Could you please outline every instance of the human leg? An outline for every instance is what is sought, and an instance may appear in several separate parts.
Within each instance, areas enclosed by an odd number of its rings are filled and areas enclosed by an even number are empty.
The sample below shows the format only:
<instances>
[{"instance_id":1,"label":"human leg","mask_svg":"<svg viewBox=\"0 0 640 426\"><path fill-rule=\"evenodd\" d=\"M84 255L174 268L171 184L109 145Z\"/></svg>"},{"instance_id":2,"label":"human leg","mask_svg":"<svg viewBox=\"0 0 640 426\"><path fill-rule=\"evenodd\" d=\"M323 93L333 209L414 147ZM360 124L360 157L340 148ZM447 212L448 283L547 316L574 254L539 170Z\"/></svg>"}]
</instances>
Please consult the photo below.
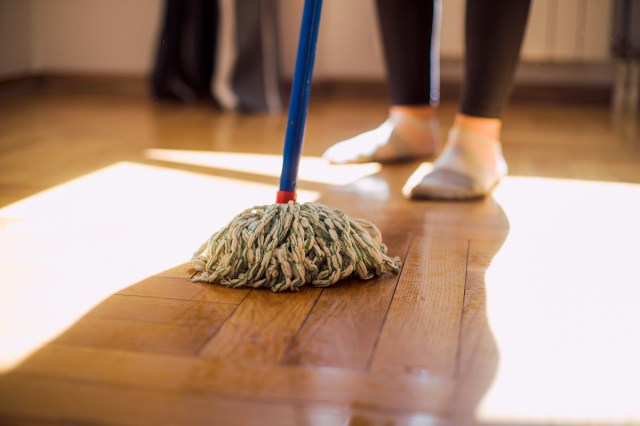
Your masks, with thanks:
<instances>
[{"instance_id":1,"label":"human leg","mask_svg":"<svg viewBox=\"0 0 640 426\"><path fill-rule=\"evenodd\" d=\"M507 101L511 88L528 15L530 0L468 0L465 22L465 75L460 109L444 150L434 164L434 170L419 181L417 186L407 189L407 195L417 198L468 199L485 196L507 173L507 166L504 160L500 143L501 111Z\"/></svg>"},{"instance_id":2,"label":"human leg","mask_svg":"<svg viewBox=\"0 0 640 426\"><path fill-rule=\"evenodd\" d=\"M389 85L391 104L388 118L380 127L337 144L325 152L324 157L335 163L350 163L372 161L396 161L431 155L439 141L438 124L435 119L434 108L439 99L438 65L437 50L434 46L433 32L439 25L439 8L440 0L377 0L377 8Z\"/></svg>"}]
</instances>

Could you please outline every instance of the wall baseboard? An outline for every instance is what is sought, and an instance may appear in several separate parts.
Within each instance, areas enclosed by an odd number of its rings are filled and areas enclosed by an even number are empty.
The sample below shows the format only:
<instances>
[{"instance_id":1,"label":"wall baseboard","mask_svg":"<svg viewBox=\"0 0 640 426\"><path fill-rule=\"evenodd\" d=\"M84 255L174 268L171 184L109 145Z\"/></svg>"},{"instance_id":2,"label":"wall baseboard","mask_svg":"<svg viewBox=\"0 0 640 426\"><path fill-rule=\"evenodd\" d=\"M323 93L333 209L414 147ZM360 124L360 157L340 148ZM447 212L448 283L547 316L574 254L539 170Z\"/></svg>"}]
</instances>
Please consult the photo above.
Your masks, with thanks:
<instances>
[{"instance_id":1,"label":"wall baseboard","mask_svg":"<svg viewBox=\"0 0 640 426\"><path fill-rule=\"evenodd\" d=\"M609 103L614 85L614 65L610 63L577 63L523 62L519 64L511 97L512 102L573 103ZM326 79L314 83L314 95L319 96L376 97L387 97L386 82L378 80L364 81L360 79ZM441 100L448 101L459 99L462 86L463 72L463 61L454 59L442 59L440 64L441 84Z\"/></svg>"},{"instance_id":2,"label":"wall baseboard","mask_svg":"<svg viewBox=\"0 0 640 426\"><path fill-rule=\"evenodd\" d=\"M102 94L113 94L131 96L149 96L149 85L147 76L135 75L87 74L77 73L43 73L32 75L24 75L0 80L0 97L27 94L50 93L79 93Z\"/></svg>"},{"instance_id":3,"label":"wall baseboard","mask_svg":"<svg viewBox=\"0 0 640 426\"><path fill-rule=\"evenodd\" d=\"M574 103L597 103L604 104L610 102L614 78L613 66L609 64L584 64L522 63L519 67L511 99L515 102ZM36 75L24 75L0 80L0 97L24 94L53 93L71 93L114 94L128 96L146 97L150 94L148 77L143 75L106 75L71 73L44 73ZM344 78L325 78L314 81L313 94L314 98L386 98L387 93L386 83L381 80L368 80ZM463 71L462 62L454 60L443 60L441 64L441 97L443 101L457 100L460 94ZM291 80L283 82L283 89L286 94L291 84Z\"/></svg>"},{"instance_id":4,"label":"wall baseboard","mask_svg":"<svg viewBox=\"0 0 640 426\"><path fill-rule=\"evenodd\" d=\"M514 86L511 96L511 102L547 103L554 104L585 103L606 104L610 103L612 88L608 85L594 85L586 86L571 84L533 83L518 83ZM320 97L324 99L337 97L342 98L387 98L387 87L385 82L375 81L324 80L314 83L313 94L316 98ZM445 81L441 83L441 101L457 101L460 97L462 86L460 82Z\"/></svg>"},{"instance_id":5,"label":"wall baseboard","mask_svg":"<svg viewBox=\"0 0 640 426\"><path fill-rule=\"evenodd\" d=\"M27 74L22 75L14 75L0 79L0 98L3 97L18 95L32 93L37 91L37 77Z\"/></svg>"}]
</instances>

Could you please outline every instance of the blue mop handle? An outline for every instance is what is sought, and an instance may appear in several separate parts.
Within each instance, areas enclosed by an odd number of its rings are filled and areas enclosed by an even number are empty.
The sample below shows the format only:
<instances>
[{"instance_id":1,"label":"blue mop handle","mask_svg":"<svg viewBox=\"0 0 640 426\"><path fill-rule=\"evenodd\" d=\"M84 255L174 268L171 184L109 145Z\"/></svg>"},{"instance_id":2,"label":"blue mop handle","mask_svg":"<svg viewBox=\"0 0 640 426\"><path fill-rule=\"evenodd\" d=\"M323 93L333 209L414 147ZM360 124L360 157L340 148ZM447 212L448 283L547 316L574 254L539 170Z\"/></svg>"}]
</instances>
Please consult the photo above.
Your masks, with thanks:
<instances>
[{"instance_id":1,"label":"blue mop handle","mask_svg":"<svg viewBox=\"0 0 640 426\"><path fill-rule=\"evenodd\" d=\"M296 199L296 189L298 169L302 150L304 132L312 81L312 77L321 11L322 0L305 0L292 87L288 115L288 120L284 145L283 164L278 195L276 203L285 203Z\"/></svg>"}]
</instances>

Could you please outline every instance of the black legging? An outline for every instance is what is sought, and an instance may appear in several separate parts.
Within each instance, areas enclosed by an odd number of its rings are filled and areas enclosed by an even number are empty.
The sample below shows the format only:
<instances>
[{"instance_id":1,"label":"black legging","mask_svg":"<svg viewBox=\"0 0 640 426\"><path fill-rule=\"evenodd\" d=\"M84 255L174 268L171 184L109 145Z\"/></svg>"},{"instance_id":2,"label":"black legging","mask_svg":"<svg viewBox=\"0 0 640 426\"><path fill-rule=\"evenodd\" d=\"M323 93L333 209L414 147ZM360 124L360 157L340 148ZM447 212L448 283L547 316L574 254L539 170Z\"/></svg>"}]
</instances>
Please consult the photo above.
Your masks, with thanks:
<instances>
[{"instance_id":1,"label":"black legging","mask_svg":"<svg viewBox=\"0 0 640 426\"><path fill-rule=\"evenodd\" d=\"M464 79L460 110L464 114L480 117L499 118L510 93L529 10L530 0L467 0L465 24L465 58ZM437 46L432 46L434 27L438 27L440 0L377 0L378 14L381 29L388 75L391 101L393 105L427 105L437 103L439 96L438 65Z\"/></svg>"}]
</instances>

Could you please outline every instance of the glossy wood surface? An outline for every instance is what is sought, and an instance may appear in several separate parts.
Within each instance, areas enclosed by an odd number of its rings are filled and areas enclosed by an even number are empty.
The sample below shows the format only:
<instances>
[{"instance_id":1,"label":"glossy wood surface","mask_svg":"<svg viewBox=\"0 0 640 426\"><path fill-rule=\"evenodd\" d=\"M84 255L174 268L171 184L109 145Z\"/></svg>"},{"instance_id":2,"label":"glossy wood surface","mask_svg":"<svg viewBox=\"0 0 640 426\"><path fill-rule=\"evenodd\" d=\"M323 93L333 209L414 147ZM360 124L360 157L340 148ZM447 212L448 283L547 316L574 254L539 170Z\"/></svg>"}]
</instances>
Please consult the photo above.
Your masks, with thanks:
<instances>
[{"instance_id":1,"label":"glossy wood surface","mask_svg":"<svg viewBox=\"0 0 640 426\"><path fill-rule=\"evenodd\" d=\"M21 336L36 346L5 357L0 383L0 423L13 425L72 424L360 425L577 424L588 421L604 424L640 421L640 414L625 404L640 373L631 356L619 362L625 378L612 371L599 384L605 397L623 401L596 412L584 405L573 411L551 409L536 390L514 375L511 389L538 409L495 400L493 390L507 389L500 372L533 369L548 351L556 351L558 362L580 344L578 331L558 347L543 338L568 319L552 302L562 300L566 283L568 316L580 315L589 328L605 320L625 339L617 354L638 350L637 312L627 308L625 297L597 296L600 286L589 281L589 255L562 263L546 253L580 251L588 243L602 260L613 259L606 285L629 298L639 295L628 243L637 235L640 200L640 143L637 113L613 114L605 105L512 105L507 112L503 140L511 175L489 199L467 203L408 201L399 191L420 162L387 165L371 174L333 166L301 179L300 188L305 197L377 223L392 254L403 258L403 271L365 282L349 280L327 289L305 288L295 294L277 294L264 290L234 289L188 282L194 272L186 261L197 247L171 238L192 222L199 223L203 241L235 207L256 205L276 192L277 176L260 168L278 159L286 117L222 114L207 107L159 105L144 99L102 95L54 95L8 97L0 102L0 228L4 257L0 260L1 342L6 349ZM304 154L315 158L332 143L373 127L385 118L384 99L312 99ZM184 261L148 264L185 243ZM456 107L445 103L440 109L441 125L446 132ZM57 262L37 254L50 234L59 239L44 247L62 257ZM57 220L56 211L67 212L61 197L68 192L79 204ZM515 347L519 329L542 331L522 339L531 346ZM547 276L549 284L518 286L532 276ZM233 158L209 165L210 153L234 153ZM540 317L518 316L539 300L551 302L535 306ZM111 176L132 172L110 193ZM589 223L582 233L570 234L572 221ZM64 256L87 251L90 257L76 263ZM593 208L577 210L568 219L561 215L590 201ZM326 184L327 176L339 177L346 173L343 184ZM570 405L572 395L567 391L553 397ZM594 240L612 234L618 246ZM594 355L594 369L608 365ZM563 371L548 372L562 383ZM525 366L509 370L519 358ZM553 283L558 292L544 296ZM604 195L605 211L596 210ZM258 160L243 169L253 154ZM176 179L187 186L172 188ZM544 200L528 206L529 198ZM141 211L131 207L140 200Z\"/></svg>"}]
</instances>

